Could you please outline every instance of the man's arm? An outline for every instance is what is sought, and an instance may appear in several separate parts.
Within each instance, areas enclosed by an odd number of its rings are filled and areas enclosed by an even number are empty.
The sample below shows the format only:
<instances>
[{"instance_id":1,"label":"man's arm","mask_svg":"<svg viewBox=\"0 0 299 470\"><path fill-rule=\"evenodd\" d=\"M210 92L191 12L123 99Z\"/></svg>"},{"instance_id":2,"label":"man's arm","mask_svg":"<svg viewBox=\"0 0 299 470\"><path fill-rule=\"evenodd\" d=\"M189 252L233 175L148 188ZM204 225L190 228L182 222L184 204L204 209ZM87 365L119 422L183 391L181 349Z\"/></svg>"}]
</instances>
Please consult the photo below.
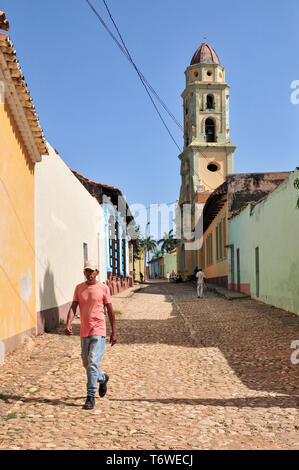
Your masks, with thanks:
<instances>
[{"instance_id":1,"label":"man's arm","mask_svg":"<svg viewBox=\"0 0 299 470\"><path fill-rule=\"evenodd\" d=\"M111 332L110 341L112 347L117 341L116 329L116 325L115 316L113 308L112 303L108 303L107 305L106 303L107 311L111 327Z\"/></svg>"},{"instance_id":2,"label":"man's arm","mask_svg":"<svg viewBox=\"0 0 299 470\"><path fill-rule=\"evenodd\" d=\"M71 324L73 320L76 313L77 308L78 304L78 301L73 301L68 313L66 326L65 329L65 334L68 335L72 335L72 328Z\"/></svg>"}]
</instances>

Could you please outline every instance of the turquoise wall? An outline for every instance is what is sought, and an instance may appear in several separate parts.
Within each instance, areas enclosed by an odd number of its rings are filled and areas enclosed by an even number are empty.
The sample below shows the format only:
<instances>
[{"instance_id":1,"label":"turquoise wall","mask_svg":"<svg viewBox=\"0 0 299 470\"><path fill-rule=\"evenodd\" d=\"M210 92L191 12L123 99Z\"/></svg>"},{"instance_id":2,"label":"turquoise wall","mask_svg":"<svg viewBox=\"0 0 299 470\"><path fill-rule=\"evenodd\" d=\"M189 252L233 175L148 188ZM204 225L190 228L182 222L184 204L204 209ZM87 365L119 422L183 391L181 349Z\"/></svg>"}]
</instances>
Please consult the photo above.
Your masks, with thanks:
<instances>
[{"instance_id":1,"label":"turquoise wall","mask_svg":"<svg viewBox=\"0 0 299 470\"><path fill-rule=\"evenodd\" d=\"M160 272L160 258L152 260L149 264L150 276L151 279L155 279L155 273L158 279L159 278L160 278L161 273Z\"/></svg>"},{"instance_id":2,"label":"turquoise wall","mask_svg":"<svg viewBox=\"0 0 299 470\"><path fill-rule=\"evenodd\" d=\"M240 274L241 284L250 283L252 297L274 306L299 314L299 211L296 207L299 191L294 188L294 180L299 177L299 170L290 173L290 177L263 201L255 206L248 205L241 213L229 221L229 243L234 245L234 261L235 283L237 278L236 257L237 248L240 248ZM256 285L256 247L259 247L259 296L257 296Z\"/></svg>"}]
</instances>

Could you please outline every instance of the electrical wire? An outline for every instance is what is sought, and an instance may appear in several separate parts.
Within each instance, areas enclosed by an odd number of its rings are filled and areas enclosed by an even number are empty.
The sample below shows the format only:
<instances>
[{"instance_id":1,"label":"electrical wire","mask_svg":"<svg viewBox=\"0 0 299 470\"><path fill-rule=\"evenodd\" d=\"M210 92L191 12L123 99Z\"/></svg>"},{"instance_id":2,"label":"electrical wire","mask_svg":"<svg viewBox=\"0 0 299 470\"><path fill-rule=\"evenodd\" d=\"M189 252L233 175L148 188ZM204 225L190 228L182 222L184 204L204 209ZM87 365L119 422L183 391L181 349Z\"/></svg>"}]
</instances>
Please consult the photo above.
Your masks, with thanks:
<instances>
[{"instance_id":1,"label":"electrical wire","mask_svg":"<svg viewBox=\"0 0 299 470\"><path fill-rule=\"evenodd\" d=\"M141 82L145 89L147 94L155 109L167 132L174 143L181 153L181 150L162 116L157 107L148 89L148 87L142 75L137 67L132 60L130 55L127 50L123 48L119 42L108 27L98 12L89 0L85 0L86 2L110 35L136 70Z\"/></svg>"},{"instance_id":2,"label":"electrical wire","mask_svg":"<svg viewBox=\"0 0 299 470\"><path fill-rule=\"evenodd\" d=\"M161 115L148 90L149 89L153 94L165 110L178 126L182 131L184 127L177 121L175 117L170 111L167 106L159 96L147 80L134 62L130 53L121 34L117 25L105 0L103 0L104 5L121 41L122 46L107 25L98 12L89 0L86 0L87 3L112 38L125 56L134 68L140 79L155 109L168 133L180 152L181 154L182 151L172 135L169 129ZM213 188L204 181L194 169L194 173L203 181L203 184L211 190L214 191L215 188ZM197 151L208 161L210 161L202 150Z\"/></svg>"},{"instance_id":3,"label":"electrical wire","mask_svg":"<svg viewBox=\"0 0 299 470\"><path fill-rule=\"evenodd\" d=\"M119 29L114 20L107 4L105 0L103 0L103 2L110 18L114 26L123 45L127 55L128 60L129 60L135 69L140 75L148 87L166 111L181 130L183 131L183 126L179 123L175 117L171 112L167 106L163 101L158 94L150 84L146 78L139 69L134 62L130 53L127 48Z\"/></svg>"}]
</instances>

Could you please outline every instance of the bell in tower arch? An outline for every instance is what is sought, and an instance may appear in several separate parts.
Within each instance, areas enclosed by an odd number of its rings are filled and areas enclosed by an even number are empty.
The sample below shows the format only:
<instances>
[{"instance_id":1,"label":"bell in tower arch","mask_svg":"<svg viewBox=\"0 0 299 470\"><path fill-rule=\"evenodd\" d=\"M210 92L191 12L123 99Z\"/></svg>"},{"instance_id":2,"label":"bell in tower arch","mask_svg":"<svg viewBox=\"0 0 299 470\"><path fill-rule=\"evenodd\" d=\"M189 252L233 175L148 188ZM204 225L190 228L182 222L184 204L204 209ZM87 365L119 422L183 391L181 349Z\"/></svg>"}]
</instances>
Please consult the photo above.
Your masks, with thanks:
<instances>
[{"instance_id":1,"label":"bell in tower arch","mask_svg":"<svg viewBox=\"0 0 299 470\"><path fill-rule=\"evenodd\" d=\"M216 142L216 135L215 122L213 119L209 118L205 120L205 132L206 142Z\"/></svg>"}]
</instances>

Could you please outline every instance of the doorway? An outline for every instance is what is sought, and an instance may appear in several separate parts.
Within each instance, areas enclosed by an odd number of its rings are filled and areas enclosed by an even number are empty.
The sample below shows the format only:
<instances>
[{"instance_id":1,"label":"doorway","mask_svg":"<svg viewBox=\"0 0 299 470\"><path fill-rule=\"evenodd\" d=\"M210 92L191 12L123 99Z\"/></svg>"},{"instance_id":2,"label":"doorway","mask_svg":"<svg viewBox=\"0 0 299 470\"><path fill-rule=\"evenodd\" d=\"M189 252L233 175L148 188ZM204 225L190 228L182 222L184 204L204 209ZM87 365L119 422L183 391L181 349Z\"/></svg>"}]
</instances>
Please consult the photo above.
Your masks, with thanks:
<instances>
[{"instance_id":1,"label":"doorway","mask_svg":"<svg viewBox=\"0 0 299 470\"><path fill-rule=\"evenodd\" d=\"M259 259L259 247L256 247L255 250L255 263L256 281L256 297L259 297L260 293L260 276Z\"/></svg>"},{"instance_id":2,"label":"doorway","mask_svg":"<svg viewBox=\"0 0 299 470\"><path fill-rule=\"evenodd\" d=\"M240 250L238 247L237 252L237 291L240 292L241 285L240 278Z\"/></svg>"}]
</instances>

